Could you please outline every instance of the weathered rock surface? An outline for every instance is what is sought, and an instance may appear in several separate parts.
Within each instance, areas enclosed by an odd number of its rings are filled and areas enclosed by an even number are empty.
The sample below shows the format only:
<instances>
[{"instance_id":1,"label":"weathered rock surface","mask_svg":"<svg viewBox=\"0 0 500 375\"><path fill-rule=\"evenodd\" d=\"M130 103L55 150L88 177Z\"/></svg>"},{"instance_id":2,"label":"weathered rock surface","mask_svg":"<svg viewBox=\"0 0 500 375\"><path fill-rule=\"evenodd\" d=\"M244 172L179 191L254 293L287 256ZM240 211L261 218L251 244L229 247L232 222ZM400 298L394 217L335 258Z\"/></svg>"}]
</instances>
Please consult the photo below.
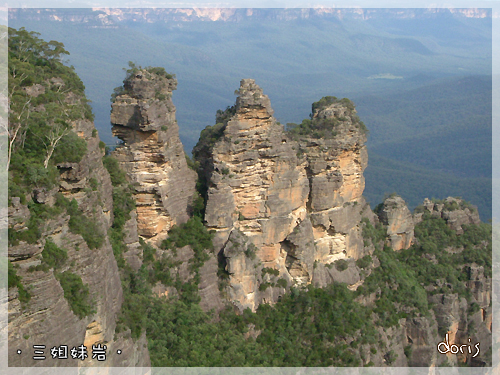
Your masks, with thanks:
<instances>
[{"instance_id":1,"label":"weathered rock surface","mask_svg":"<svg viewBox=\"0 0 500 375\"><path fill-rule=\"evenodd\" d=\"M123 240L127 248L127 252L124 252L123 257L132 268L133 270L137 271L142 265L142 261L143 251L139 241L137 226L137 213L135 209L130 212L130 218L125 224L123 230L124 236Z\"/></svg>"},{"instance_id":2,"label":"weathered rock surface","mask_svg":"<svg viewBox=\"0 0 500 375\"><path fill-rule=\"evenodd\" d=\"M399 196L385 198L382 208L378 214L380 220L387 228L387 234L390 245L395 251L409 248L414 240L414 222L411 213L407 207L405 201Z\"/></svg>"},{"instance_id":3,"label":"weathered rock surface","mask_svg":"<svg viewBox=\"0 0 500 375\"><path fill-rule=\"evenodd\" d=\"M441 201L431 201L428 198L424 199L423 205L419 206L414 215L415 224L420 221L424 212L428 212L439 217L441 217L446 220L448 226L459 234L463 233L462 225L477 224L481 223L478 212L477 207L466 203L463 199L451 197L449 197Z\"/></svg>"},{"instance_id":4,"label":"weathered rock surface","mask_svg":"<svg viewBox=\"0 0 500 375\"><path fill-rule=\"evenodd\" d=\"M231 233L229 238L223 250L223 256L227 265L226 270L229 276L229 285L226 291L227 297L238 310L242 311L247 308L255 310L260 303L271 303L277 300L277 298L285 293L286 286L289 285L292 279L288 274L276 267L265 266L258 256L258 250L248 237L239 230L235 228ZM278 283L279 277L283 274L287 285Z\"/></svg>"},{"instance_id":5,"label":"weathered rock surface","mask_svg":"<svg viewBox=\"0 0 500 375\"><path fill-rule=\"evenodd\" d=\"M22 284L32 297L28 303L20 304L16 287L9 289L9 366L97 366L102 363L78 363L74 360L60 360L51 358L50 348L61 345L68 345L69 350L84 343L91 345L97 343L112 345L117 317L123 301L123 294L117 265L106 232L112 223L112 189L110 177L102 162L103 151L99 147L99 138L92 123L83 119L72 123L74 132L87 142L87 152L79 163L66 163L58 165L60 172L60 184L51 190L35 189L28 199L50 206L54 203L56 193L60 192L69 200L75 199L85 215L95 221L102 232L103 245L91 250L81 235L72 233L69 229L69 215L63 213L44 220L40 228L41 238L34 244L21 243L9 247L8 256L22 280ZM70 272L78 275L89 289L89 295L93 312L81 319L72 312L53 269L46 271L33 271L28 268L40 264L45 242L50 239L58 246L67 250L68 259L57 272ZM21 204L19 198L14 197L9 212L9 226L16 231L27 230L26 225L30 212L26 205ZM130 347L131 354L144 359L141 364L149 365L147 347L135 345L130 338L123 345ZM46 345L46 361L32 360L34 344ZM112 359L114 366L127 366L124 356ZM17 349L21 349L26 355L17 355Z\"/></svg>"},{"instance_id":6,"label":"weathered rock surface","mask_svg":"<svg viewBox=\"0 0 500 375\"><path fill-rule=\"evenodd\" d=\"M195 189L196 174L187 165L183 148L178 135L178 127L175 117L175 108L171 100L172 91L176 88L177 82L174 78L170 78L141 69L125 81L124 92L116 97L116 101L112 104L111 121L113 125L113 134L125 142L113 152L113 156L118 160L122 169L126 171L129 182L136 188L134 196L137 207L138 234L156 244L167 237L168 230L174 225L188 220L188 206L192 199Z\"/></svg>"},{"instance_id":7,"label":"weathered rock surface","mask_svg":"<svg viewBox=\"0 0 500 375\"><path fill-rule=\"evenodd\" d=\"M274 118L269 99L252 79L242 79L235 106L218 115L218 123L211 130L212 143L200 140L193 153L199 162L206 179L207 197L205 220L208 228L216 231L215 246L218 251L222 251L227 261L227 269L230 274L230 299L240 308L249 307L256 308L260 300L274 303L280 292L264 283L274 284L261 278L257 266L243 256L243 247L238 253L228 250L234 248L235 232L240 232L256 249L257 258L264 268L275 269L282 281L299 285L313 283L314 263L328 264L342 258L356 259L365 255L361 231L359 226L364 210L370 210L362 196L364 185L363 171L367 164L366 137L361 130L354 108L340 101L315 109L312 117L316 119L328 119L338 127L334 139L319 139L303 137L298 141L292 139ZM341 276L327 272L322 274L320 284Z\"/></svg>"}]
</instances>

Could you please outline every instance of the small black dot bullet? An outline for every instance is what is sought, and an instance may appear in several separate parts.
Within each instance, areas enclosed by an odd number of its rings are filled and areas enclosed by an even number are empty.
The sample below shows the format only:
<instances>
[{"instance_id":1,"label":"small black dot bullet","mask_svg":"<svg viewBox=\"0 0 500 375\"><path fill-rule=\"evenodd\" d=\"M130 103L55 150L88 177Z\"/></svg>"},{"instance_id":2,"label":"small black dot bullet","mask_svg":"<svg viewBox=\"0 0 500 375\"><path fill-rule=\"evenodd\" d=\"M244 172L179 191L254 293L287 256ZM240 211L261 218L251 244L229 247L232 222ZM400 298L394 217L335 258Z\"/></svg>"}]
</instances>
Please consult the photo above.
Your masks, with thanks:
<instances>
[{"instance_id":1,"label":"small black dot bullet","mask_svg":"<svg viewBox=\"0 0 500 375\"><path fill-rule=\"evenodd\" d=\"M19 349L17 351L18 356L19 355L23 352Z\"/></svg>"},{"instance_id":2,"label":"small black dot bullet","mask_svg":"<svg viewBox=\"0 0 500 375\"><path fill-rule=\"evenodd\" d=\"M120 355L122 352L119 348L117 351L117 355L118 353Z\"/></svg>"}]
</instances>

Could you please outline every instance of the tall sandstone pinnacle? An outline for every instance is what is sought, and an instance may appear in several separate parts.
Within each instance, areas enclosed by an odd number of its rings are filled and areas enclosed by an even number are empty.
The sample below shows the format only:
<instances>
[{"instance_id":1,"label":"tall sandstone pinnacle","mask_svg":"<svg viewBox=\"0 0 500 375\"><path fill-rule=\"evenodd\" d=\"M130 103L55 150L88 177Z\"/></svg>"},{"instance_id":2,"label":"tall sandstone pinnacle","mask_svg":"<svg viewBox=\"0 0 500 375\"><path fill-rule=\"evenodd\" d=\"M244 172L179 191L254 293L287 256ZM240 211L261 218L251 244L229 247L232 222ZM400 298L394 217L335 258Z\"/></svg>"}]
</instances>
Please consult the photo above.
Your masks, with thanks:
<instances>
[{"instance_id":1,"label":"tall sandstone pinnacle","mask_svg":"<svg viewBox=\"0 0 500 375\"><path fill-rule=\"evenodd\" d=\"M175 119L175 108L171 100L172 91L176 89L177 81L171 76L143 69L137 71L124 81L124 89L112 105L111 119L113 134L122 140L123 144L117 147L113 155L119 162L122 169L126 171L129 181L135 188L134 196L137 208L137 230L139 235L156 244L167 237L168 231L173 225L188 221L188 207L195 191L196 173L188 168L182 144L179 138L177 121Z\"/></svg>"},{"instance_id":2,"label":"tall sandstone pinnacle","mask_svg":"<svg viewBox=\"0 0 500 375\"><path fill-rule=\"evenodd\" d=\"M310 135L291 137L274 118L269 99L253 79L242 79L235 106L219 113L217 119L218 124L205 130L193 152L204 175L207 190L205 220L208 228L216 231L215 246L226 266L230 281L225 291L230 299L240 310L248 307L254 310L261 302L274 302L292 284L308 284L325 285L335 280L354 284L360 280L353 261L365 255L360 225L362 215L373 219L373 214L362 197L364 186L363 171L367 165L366 138L352 104L348 101L335 100L318 106L313 112L313 119L329 121L336 126L335 136L329 139L314 138ZM341 272L330 264L342 258L350 259L348 270Z\"/></svg>"}]
</instances>

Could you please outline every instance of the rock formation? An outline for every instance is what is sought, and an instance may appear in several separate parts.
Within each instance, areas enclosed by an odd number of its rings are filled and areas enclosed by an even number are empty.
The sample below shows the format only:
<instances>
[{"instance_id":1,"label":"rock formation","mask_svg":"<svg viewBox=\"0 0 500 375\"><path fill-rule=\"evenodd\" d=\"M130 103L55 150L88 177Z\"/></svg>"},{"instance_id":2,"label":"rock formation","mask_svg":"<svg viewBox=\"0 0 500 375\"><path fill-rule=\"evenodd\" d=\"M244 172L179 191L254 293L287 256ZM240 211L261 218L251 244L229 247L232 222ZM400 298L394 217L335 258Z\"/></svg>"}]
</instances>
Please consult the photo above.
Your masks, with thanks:
<instances>
[{"instance_id":1,"label":"rock formation","mask_svg":"<svg viewBox=\"0 0 500 375\"><path fill-rule=\"evenodd\" d=\"M401 197L395 195L385 199L378 214L380 220L387 228L388 240L390 245L395 251L409 248L414 239L414 224L411 212L408 209L405 202Z\"/></svg>"},{"instance_id":2,"label":"rock formation","mask_svg":"<svg viewBox=\"0 0 500 375\"><path fill-rule=\"evenodd\" d=\"M111 120L113 127L113 134L122 140L123 144L117 147L113 154L127 174L128 179L135 189L134 196L137 208L137 230L139 235L156 244L167 237L168 230L174 225L188 220L188 206L192 199L195 191L196 173L188 168L182 144L178 135L178 126L175 117L175 108L171 100L172 91L176 89L177 82L172 76L143 69L135 72L125 80L123 92L115 97L115 101L112 105Z\"/></svg>"},{"instance_id":3,"label":"rock formation","mask_svg":"<svg viewBox=\"0 0 500 375\"><path fill-rule=\"evenodd\" d=\"M356 259L364 255L359 225L363 209L367 209L362 193L364 188L363 172L367 161L364 133L359 129L359 121L350 103L335 100L314 110L313 119L332 121L336 126L336 137L324 140L305 135L297 141L291 138L274 118L269 99L252 79L242 79L235 106L219 114L217 126L206 129L194 151L194 155L200 163L207 187L206 226L216 231L215 247L221 250L227 262L227 270L230 275L230 297L241 308L249 307L254 310L261 301L275 301L280 293L277 281L281 279L280 285L310 284L316 272L320 278L324 278L325 268L315 270L315 262L322 266L347 257ZM252 267L246 267L243 255L247 249L245 245L235 252L235 244L253 244L258 262ZM272 269L277 279L265 281L262 277L263 269Z\"/></svg>"},{"instance_id":4,"label":"rock formation","mask_svg":"<svg viewBox=\"0 0 500 375\"><path fill-rule=\"evenodd\" d=\"M61 176L54 189L36 188L28 198L49 210L55 210L56 194L61 194L69 201L75 199L80 210L96 224L103 244L92 249L80 234L74 234L70 228L70 216L65 211L46 216L40 228L40 238L32 243L21 241L9 245L8 256L23 284L32 297L28 303L21 303L17 288L9 288L9 366L101 366L102 362L92 361L60 360L51 358L50 348L61 345L67 345L69 349L85 344L90 350L93 344L104 344L111 348L124 347L131 357L108 356L106 366L150 366L145 335L135 342L128 338L122 338L114 342L116 322L123 300L123 293L116 261L106 233L113 221L113 208L112 189L110 177L102 162L104 150L99 147L100 141L92 122L83 118L72 123L72 129L86 143L87 151L79 163L61 163L57 165ZM78 276L88 288L94 312L82 318L74 314L65 296L60 282L55 273L70 272ZM18 233L28 230L31 213L27 203L23 205L18 197L13 197L9 212L9 227ZM36 269L46 257L45 246L49 240L67 251L67 261L58 269ZM46 345L45 361L32 360L34 344ZM15 353L19 348L23 355Z\"/></svg>"},{"instance_id":5,"label":"rock formation","mask_svg":"<svg viewBox=\"0 0 500 375\"><path fill-rule=\"evenodd\" d=\"M463 233L462 225L474 224L478 224L481 222L478 214L477 207L465 202L464 200L460 198L449 197L443 200L430 200L426 198L421 206L418 207L414 215L414 219L415 223L419 222L425 212L431 213L431 214L442 218L446 220L448 226L459 234Z\"/></svg>"},{"instance_id":6,"label":"rock formation","mask_svg":"<svg viewBox=\"0 0 500 375\"><path fill-rule=\"evenodd\" d=\"M291 125L287 132L274 117L269 99L252 79L242 79L235 105L217 113L215 125L204 130L193 154L199 166L198 175L205 206L205 227L215 232L213 252L185 245L172 248L160 246L173 226L186 222L194 210L196 173L188 168L180 140L171 95L176 86L176 80L159 68L133 69L112 104L113 133L124 142L113 152L132 187L136 205L123 224L123 256L132 271L153 274L159 270L177 280L171 283L157 281L152 290L158 297L183 298L183 285L195 281L202 309L220 311L226 303L240 313L247 308L254 311L263 303L275 304L292 286L303 287L310 284L320 287L336 282L345 283L352 292L364 284L371 273L377 270L391 250L381 249L384 242L402 255L418 250L413 228L428 214L441 219L458 235L463 234L466 225L479 223L478 210L457 198L435 201L425 200L412 216L401 196L389 196L373 213L362 195L365 183L363 173L367 165L366 131L350 100L326 97L313 104L311 118L298 125ZM117 318L124 300L119 271L107 231L115 231L111 178L102 161L104 150L99 147L99 138L90 121L83 119L73 124L73 131L87 143L87 152L79 163L59 163L60 180L52 189L34 187L27 200L49 209L57 206L61 194L69 201L75 199L79 209L102 228L102 245L92 247L83 236L71 230L71 218L67 210L49 215L40 227L41 235L38 241L11 241L9 249L9 258L32 297L29 304L21 303L18 287L9 287L9 366L71 366L75 362L33 361L30 356L18 356L15 351L31 352L31 345L40 342L49 347L106 344L110 353L120 348L124 356L109 356L106 366L150 366L145 332L136 340L131 340L130 331L116 335ZM453 265L467 271L455 285L470 292L470 296L446 291L454 288L450 281L443 279L425 286L430 309L402 318L388 327L375 322L381 317L372 311L381 350L372 350L366 343L352 349L360 363L378 366L438 366L448 361L455 365L464 358L438 356L436 345L447 332L451 343L462 344L470 337L486 352L491 345L491 279L482 265L457 263ZM82 318L74 314L64 294L58 275L66 271L74 272L88 287L94 310ZM12 197L9 209L9 227L19 234L29 229L33 203L23 203L19 197ZM49 241L67 250L68 260L59 268L43 269L44 252ZM395 282L358 295L355 301L373 308L381 295L399 288ZM436 254L414 252L418 257L437 264ZM411 315L413 308L398 303L391 306ZM155 252L146 262L144 239ZM79 366L100 366L96 360L87 360ZM484 355L475 360L478 366L489 362ZM455 255L464 249L442 249ZM38 96L40 87L26 90ZM356 337L341 338L349 345Z\"/></svg>"},{"instance_id":7,"label":"rock formation","mask_svg":"<svg viewBox=\"0 0 500 375\"><path fill-rule=\"evenodd\" d=\"M366 135L352 103L347 99L338 100L331 97L326 97L313 105L312 121L322 122L333 128L333 137L313 137L314 133L298 136L299 151L304 154L306 171L309 179L310 189L308 200L308 211L313 228L316 250L315 259L318 263L315 272L318 279L323 279L325 274L331 273L330 269L322 267L343 258L358 259L365 255L360 225L362 217L372 217L371 210L362 196L365 185L363 172L367 165ZM321 281L318 285L324 285Z\"/></svg>"}]
</instances>

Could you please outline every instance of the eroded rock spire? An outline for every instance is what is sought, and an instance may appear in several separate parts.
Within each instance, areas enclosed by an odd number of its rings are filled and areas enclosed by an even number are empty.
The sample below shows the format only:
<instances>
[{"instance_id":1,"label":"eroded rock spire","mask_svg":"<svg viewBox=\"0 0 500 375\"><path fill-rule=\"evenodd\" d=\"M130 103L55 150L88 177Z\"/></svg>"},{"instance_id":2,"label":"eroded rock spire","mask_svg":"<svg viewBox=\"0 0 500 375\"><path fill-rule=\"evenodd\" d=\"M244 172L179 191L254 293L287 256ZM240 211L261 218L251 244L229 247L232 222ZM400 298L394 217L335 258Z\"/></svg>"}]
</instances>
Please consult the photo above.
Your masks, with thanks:
<instances>
[{"instance_id":1,"label":"eroded rock spire","mask_svg":"<svg viewBox=\"0 0 500 375\"><path fill-rule=\"evenodd\" d=\"M117 147L113 154L127 174L128 180L135 188L135 198L137 209L138 235L157 243L167 237L168 230L174 225L188 220L188 206L195 191L196 174L187 165L182 144L179 138L177 121L175 119L175 107L171 100L172 91L176 89L177 80L160 68L137 70L124 81L124 88L112 105L111 120L113 127L113 134L122 140L123 144Z\"/></svg>"}]
</instances>

